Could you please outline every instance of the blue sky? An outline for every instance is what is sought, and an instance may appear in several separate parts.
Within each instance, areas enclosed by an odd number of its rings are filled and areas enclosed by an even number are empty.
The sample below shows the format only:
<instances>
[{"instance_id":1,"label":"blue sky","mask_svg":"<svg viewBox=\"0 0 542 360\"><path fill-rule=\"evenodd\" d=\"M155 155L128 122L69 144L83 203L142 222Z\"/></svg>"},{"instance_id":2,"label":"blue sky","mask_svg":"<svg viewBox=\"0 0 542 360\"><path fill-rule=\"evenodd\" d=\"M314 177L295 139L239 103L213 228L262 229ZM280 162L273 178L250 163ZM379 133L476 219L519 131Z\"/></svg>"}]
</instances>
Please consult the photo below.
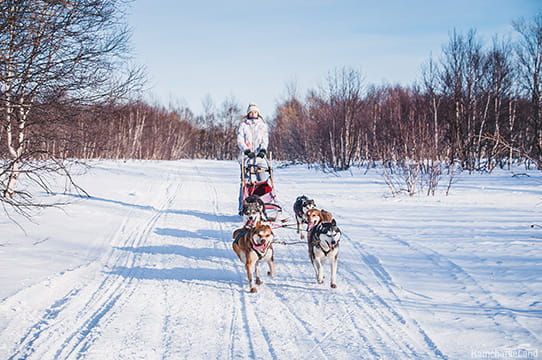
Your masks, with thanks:
<instances>
[{"instance_id":1,"label":"blue sky","mask_svg":"<svg viewBox=\"0 0 542 360\"><path fill-rule=\"evenodd\" d=\"M213 1L209 0L180 1L176 0L136 0L130 6L129 24L133 30L132 43L136 61L146 66L149 77L149 99L165 105L185 104L197 114L203 111L202 102L204 98L211 98L218 108L226 98L234 97L244 108L251 100L258 104L265 116L271 116L277 103L285 98L287 84L295 84L302 97L308 88L316 88L324 83L329 72L337 68L347 67L359 70L367 83L375 84L388 83L413 84L420 76L420 67L431 55L439 56L453 29L465 33L472 28L476 29L482 40L489 43L494 35L512 35L511 22L521 17L529 18L542 8L538 0L457 0L453 1L421 0L402 1L398 0L336 0Z\"/></svg>"}]
</instances>

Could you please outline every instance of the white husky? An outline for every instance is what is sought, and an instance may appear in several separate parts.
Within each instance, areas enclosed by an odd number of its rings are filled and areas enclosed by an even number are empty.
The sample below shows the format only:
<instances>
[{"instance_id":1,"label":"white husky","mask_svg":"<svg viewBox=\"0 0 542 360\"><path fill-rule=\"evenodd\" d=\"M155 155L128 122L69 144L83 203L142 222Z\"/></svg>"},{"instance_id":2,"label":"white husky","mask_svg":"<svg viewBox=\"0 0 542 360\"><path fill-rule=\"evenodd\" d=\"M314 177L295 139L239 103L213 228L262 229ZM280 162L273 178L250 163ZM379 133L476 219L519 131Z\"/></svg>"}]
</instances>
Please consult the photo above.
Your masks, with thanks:
<instances>
[{"instance_id":1,"label":"white husky","mask_svg":"<svg viewBox=\"0 0 542 360\"><path fill-rule=\"evenodd\" d=\"M330 260L331 270L331 287L336 289L336 274L338 262L339 248L339 243L341 236L341 232L334 219L330 222L324 222L319 224L312 228L309 234L308 243L309 256L315 270L318 283L321 284L324 282L323 267L323 261L327 259Z\"/></svg>"}]
</instances>

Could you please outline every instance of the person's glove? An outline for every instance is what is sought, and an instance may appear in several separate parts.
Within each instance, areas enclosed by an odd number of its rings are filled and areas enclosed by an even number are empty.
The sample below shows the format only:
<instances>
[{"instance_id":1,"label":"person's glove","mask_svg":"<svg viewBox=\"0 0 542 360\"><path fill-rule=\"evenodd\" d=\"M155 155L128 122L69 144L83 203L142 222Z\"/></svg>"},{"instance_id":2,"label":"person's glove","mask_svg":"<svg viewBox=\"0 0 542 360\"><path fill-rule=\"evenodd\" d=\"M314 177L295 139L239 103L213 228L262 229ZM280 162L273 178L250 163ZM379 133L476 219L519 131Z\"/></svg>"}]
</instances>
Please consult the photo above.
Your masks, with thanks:
<instances>
[{"instance_id":1,"label":"person's glove","mask_svg":"<svg viewBox=\"0 0 542 360\"><path fill-rule=\"evenodd\" d=\"M261 149L258 153L257 156L261 158L264 158L266 155L266 151L265 149Z\"/></svg>"},{"instance_id":2,"label":"person's glove","mask_svg":"<svg viewBox=\"0 0 542 360\"><path fill-rule=\"evenodd\" d=\"M255 157L254 151L253 153L250 149L248 149L244 151L244 153L247 157L251 159Z\"/></svg>"}]
</instances>

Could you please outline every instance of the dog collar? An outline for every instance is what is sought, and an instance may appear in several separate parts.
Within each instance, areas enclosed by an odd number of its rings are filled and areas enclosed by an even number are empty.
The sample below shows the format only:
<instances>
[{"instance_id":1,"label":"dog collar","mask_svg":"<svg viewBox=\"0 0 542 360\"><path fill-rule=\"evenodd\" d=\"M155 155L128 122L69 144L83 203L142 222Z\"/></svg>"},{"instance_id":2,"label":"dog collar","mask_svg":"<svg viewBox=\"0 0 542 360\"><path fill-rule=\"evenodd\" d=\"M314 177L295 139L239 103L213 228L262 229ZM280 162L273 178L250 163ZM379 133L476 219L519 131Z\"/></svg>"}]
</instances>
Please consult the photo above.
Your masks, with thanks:
<instances>
[{"instance_id":1,"label":"dog collar","mask_svg":"<svg viewBox=\"0 0 542 360\"><path fill-rule=\"evenodd\" d=\"M321 250L323 251L326 256L339 245L339 241L341 240L336 241L336 244L334 245L329 244L329 241L328 244L329 250L327 251L324 250L320 244L320 240L318 240L314 234L315 233L311 231L310 236L310 240L313 246L317 247Z\"/></svg>"}]
</instances>

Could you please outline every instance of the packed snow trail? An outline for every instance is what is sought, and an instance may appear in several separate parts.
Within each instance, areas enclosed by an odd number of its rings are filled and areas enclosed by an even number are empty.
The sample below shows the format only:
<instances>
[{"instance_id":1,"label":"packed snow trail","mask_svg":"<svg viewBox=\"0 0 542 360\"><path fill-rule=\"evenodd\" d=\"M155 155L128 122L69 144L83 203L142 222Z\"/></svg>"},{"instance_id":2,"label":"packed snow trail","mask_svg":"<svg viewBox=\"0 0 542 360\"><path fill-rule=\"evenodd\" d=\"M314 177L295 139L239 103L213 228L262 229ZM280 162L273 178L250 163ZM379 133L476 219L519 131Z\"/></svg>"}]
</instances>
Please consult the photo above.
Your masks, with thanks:
<instances>
[{"instance_id":1,"label":"packed snow trail","mask_svg":"<svg viewBox=\"0 0 542 360\"><path fill-rule=\"evenodd\" d=\"M313 196L318 204L334 213L343 231L340 254L337 289L330 289L328 281L321 285L316 283L305 245L275 245L277 276L271 280L265 275L258 294L250 294L244 267L231 249L231 233L242 224L236 213L238 166L235 162L180 161L166 162L101 163L98 172L102 177L120 176L126 189L93 187L91 199L78 199L77 206L109 211L116 221L99 234L102 252L90 252L84 263L24 288L0 302L0 359L179 359L188 358L245 359L462 359L472 357L476 350L513 349L533 351L540 345L540 326L534 323L541 318L540 305L534 304L524 313L507 309L509 299L499 300L500 290L470 274L471 262L463 266L449 256L385 224L360 201L383 189L383 185L360 178L355 185L359 195L344 187L354 178L330 179L321 174L307 179L307 172L294 176L289 169L275 171L277 190L287 215L295 197L304 193ZM299 240L294 229L275 229L278 241L294 242ZM540 295L540 283L520 283L522 293L534 298ZM480 339L460 339L460 333ZM402 263L404 273L391 260ZM418 283L432 283L430 290Z\"/></svg>"}]
</instances>

